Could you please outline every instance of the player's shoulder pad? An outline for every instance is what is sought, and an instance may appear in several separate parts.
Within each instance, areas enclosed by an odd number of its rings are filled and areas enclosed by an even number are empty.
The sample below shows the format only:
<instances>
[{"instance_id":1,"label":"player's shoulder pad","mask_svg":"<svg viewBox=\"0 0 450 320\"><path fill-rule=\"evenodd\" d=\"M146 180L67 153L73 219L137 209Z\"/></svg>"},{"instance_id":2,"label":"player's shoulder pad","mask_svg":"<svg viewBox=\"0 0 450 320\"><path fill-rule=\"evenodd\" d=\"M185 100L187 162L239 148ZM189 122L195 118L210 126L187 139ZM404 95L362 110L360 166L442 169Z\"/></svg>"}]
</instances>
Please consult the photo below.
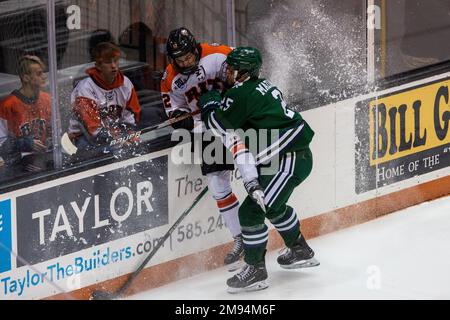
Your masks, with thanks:
<instances>
[{"instance_id":1,"label":"player's shoulder pad","mask_svg":"<svg viewBox=\"0 0 450 320\"><path fill-rule=\"evenodd\" d=\"M217 44L215 44L201 43L200 45L202 49L202 53L201 56L202 58L212 54L220 54L227 55L233 50L229 46Z\"/></svg>"},{"instance_id":2,"label":"player's shoulder pad","mask_svg":"<svg viewBox=\"0 0 450 320\"><path fill-rule=\"evenodd\" d=\"M167 92L171 91L172 87L172 84L173 80L178 73L178 71L177 73L171 64L170 65L169 64L164 72L164 73L160 83L161 85L161 92Z\"/></svg>"}]
</instances>

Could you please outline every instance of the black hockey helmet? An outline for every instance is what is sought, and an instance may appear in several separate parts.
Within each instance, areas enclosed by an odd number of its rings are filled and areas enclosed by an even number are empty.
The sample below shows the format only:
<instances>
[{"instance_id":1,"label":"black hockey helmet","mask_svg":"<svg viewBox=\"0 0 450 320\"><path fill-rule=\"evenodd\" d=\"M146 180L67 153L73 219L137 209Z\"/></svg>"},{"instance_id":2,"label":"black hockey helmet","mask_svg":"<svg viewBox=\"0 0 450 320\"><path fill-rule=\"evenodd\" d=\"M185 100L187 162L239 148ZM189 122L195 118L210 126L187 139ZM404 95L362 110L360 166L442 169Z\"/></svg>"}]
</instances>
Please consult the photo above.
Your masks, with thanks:
<instances>
[{"instance_id":1,"label":"black hockey helmet","mask_svg":"<svg viewBox=\"0 0 450 320\"><path fill-rule=\"evenodd\" d=\"M197 66L200 56L197 43L192 33L185 27L182 27L171 31L168 38L166 46L167 54L171 61L180 72L184 74L188 74L195 70ZM176 64L175 59L183 56L189 53L193 53L196 57L196 63L193 67L185 68L181 68Z\"/></svg>"}]
</instances>

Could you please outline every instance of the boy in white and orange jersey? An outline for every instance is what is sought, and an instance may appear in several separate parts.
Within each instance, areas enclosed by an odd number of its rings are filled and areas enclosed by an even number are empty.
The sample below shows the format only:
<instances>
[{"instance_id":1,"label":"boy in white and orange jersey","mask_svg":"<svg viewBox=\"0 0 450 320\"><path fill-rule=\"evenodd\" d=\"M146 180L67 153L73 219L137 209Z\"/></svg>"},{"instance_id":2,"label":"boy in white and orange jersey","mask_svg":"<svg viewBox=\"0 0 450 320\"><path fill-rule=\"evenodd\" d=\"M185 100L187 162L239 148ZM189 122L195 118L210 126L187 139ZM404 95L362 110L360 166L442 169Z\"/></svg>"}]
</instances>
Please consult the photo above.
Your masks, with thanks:
<instances>
[{"instance_id":1,"label":"boy in white and orange jersey","mask_svg":"<svg viewBox=\"0 0 450 320\"><path fill-rule=\"evenodd\" d=\"M119 69L120 49L112 43L100 43L94 48L93 53L95 60L95 66L85 71L89 76L78 83L71 95L73 117L70 121L69 135L79 149L88 149L99 146L108 146L111 141L132 133L140 119L141 109L136 92L132 83ZM126 140L125 144L132 143Z\"/></svg>"}]
</instances>

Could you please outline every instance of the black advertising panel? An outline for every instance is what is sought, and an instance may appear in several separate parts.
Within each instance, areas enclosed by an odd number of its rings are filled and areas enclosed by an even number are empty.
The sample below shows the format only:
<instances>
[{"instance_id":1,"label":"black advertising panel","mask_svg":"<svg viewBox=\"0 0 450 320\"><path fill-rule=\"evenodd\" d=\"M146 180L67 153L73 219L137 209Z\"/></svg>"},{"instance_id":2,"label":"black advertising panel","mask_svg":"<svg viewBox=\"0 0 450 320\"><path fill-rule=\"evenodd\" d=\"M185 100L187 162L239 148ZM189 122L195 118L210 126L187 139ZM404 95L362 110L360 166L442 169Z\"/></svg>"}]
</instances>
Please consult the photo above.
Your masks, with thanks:
<instances>
[{"instance_id":1,"label":"black advertising panel","mask_svg":"<svg viewBox=\"0 0 450 320\"><path fill-rule=\"evenodd\" d=\"M128 236L163 225L168 224L168 159L166 155L152 160L138 163L79 180L69 182L47 189L22 196L17 198L17 239L18 255L31 264L35 264ZM17 266L22 266L21 261L17 261Z\"/></svg>"},{"instance_id":2,"label":"black advertising panel","mask_svg":"<svg viewBox=\"0 0 450 320\"><path fill-rule=\"evenodd\" d=\"M450 100L449 77L437 81L376 97L357 103L355 120L356 136L356 153L355 157L356 173L356 193L360 194L374 189L450 166Z\"/></svg>"}]
</instances>

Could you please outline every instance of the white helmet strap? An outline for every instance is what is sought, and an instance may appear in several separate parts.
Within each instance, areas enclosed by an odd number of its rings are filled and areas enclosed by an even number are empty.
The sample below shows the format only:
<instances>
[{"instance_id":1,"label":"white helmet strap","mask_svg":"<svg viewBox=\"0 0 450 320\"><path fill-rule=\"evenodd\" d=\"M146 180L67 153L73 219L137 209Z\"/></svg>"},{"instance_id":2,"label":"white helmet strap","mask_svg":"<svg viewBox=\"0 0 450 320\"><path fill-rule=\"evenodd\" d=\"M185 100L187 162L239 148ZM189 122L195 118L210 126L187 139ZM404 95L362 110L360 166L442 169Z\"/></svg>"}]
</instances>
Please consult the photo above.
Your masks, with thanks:
<instances>
[{"instance_id":1,"label":"white helmet strap","mask_svg":"<svg viewBox=\"0 0 450 320\"><path fill-rule=\"evenodd\" d=\"M233 79L235 83L239 80L237 79L239 74L240 73L236 70L234 70L234 72Z\"/></svg>"},{"instance_id":2,"label":"white helmet strap","mask_svg":"<svg viewBox=\"0 0 450 320\"><path fill-rule=\"evenodd\" d=\"M248 80L250 77L246 71L239 71L235 70L234 73L234 82L240 82L242 83Z\"/></svg>"}]
</instances>

